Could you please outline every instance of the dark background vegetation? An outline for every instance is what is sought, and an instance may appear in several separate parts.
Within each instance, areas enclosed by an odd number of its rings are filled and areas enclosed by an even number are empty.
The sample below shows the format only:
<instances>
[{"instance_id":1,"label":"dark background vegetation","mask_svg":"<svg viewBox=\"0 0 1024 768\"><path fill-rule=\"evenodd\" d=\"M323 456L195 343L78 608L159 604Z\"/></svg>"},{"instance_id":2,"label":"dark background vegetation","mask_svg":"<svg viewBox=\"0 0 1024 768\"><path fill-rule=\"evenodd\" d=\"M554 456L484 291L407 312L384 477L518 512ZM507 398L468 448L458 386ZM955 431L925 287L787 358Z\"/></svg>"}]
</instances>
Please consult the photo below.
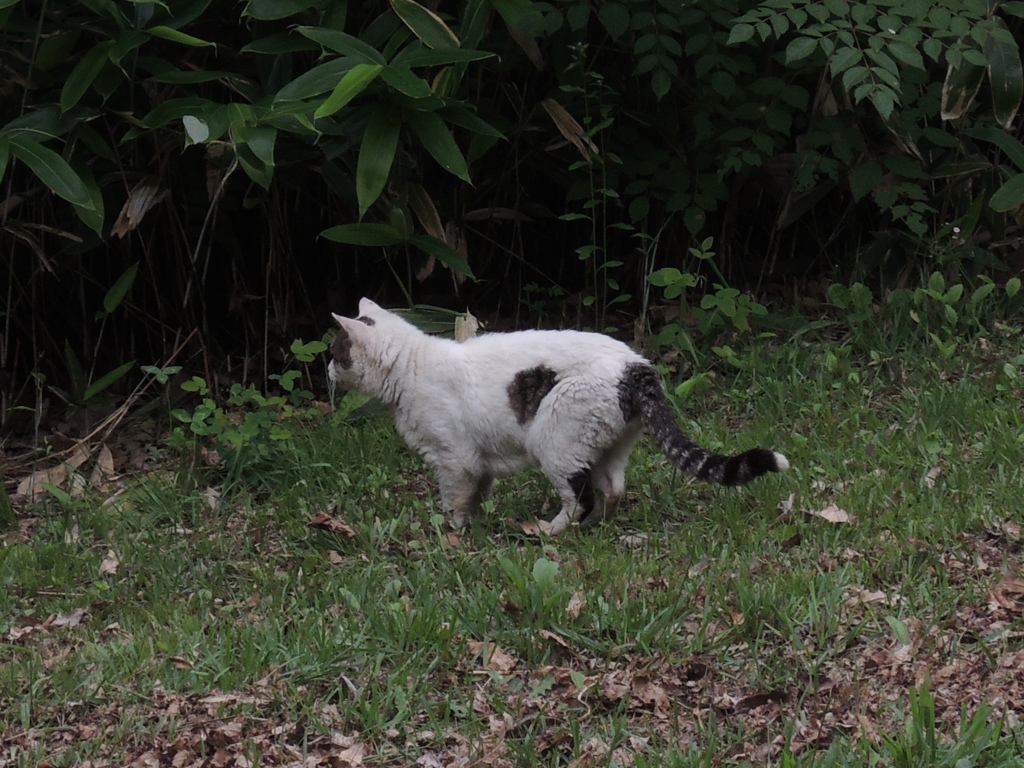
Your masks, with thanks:
<instances>
[{"instance_id":1,"label":"dark background vegetation","mask_svg":"<svg viewBox=\"0 0 1024 768\"><path fill-rule=\"evenodd\" d=\"M734 304L748 294L777 312L823 311L829 282L868 284L873 297L943 276L946 282L1008 281L1020 271L1024 157L1016 116L1022 85L1019 50L1024 2L658 0L512 0L349 2L338 0L170 0L164 3L63 0L0 2L0 259L5 275L0 356L3 424L11 430L65 409L90 405L140 379L139 366L172 363L230 379L265 381L293 338L318 338L329 328L328 310L351 313L362 294L391 305L425 304L472 311L496 328L530 325L624 328L667 295L674 305L720 307L728 323L701 325L703 332L744 331L749 325Z\"/></svg>"}]
</instances>

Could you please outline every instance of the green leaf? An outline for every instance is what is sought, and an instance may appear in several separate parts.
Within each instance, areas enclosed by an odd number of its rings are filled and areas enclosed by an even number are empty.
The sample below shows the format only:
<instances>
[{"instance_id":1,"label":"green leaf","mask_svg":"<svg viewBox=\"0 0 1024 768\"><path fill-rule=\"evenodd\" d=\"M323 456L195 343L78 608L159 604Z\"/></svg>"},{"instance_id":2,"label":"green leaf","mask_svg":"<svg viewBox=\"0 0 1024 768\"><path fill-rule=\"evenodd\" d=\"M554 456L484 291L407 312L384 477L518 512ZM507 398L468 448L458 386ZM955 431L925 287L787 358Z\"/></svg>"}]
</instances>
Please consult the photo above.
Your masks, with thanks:
<instances>
[{"instance_id":1,"label":"green leaf","mask_svg":"<svg viewBox=\"0 0 1024 768\"><path fill-rule=\"evenodd\" d=\"M849 174L849 181L850 189L855 201L858 201L874 190L881 179L883 174L883 169L879 163L871 161L858 164Z\"/></svg>"},{"instance_id":2,"label":"green leaf","mask_svg":"<svg viewBox=\"0 0 1024 768\"><path fill-rule=\"evenodd\" d=\"M135 361L131 361L120 366L112 370L103 376L87 388L82 397L83 404L87 403L112 385L126 374L135 365Z\"/></svg>"},{"instance_id":3,"label":"green leaf","mask_svg":"<svg viewBox=\"0 0 1024 768\"><path fill-rule=\"evenodd\" d=\"M921 70L925 69L923 58L917 48L901 40L891 40L888 45L888 51L898 60L907 65Z\"/></svg>"},{"instance_id":4,"label":"green leaf","mask_svg":"<svg viewBox=\"0 0 1024 768\"><path fill-rule=\"evenodd\" d=\"M631 18L628 10L621 2L605 2L600 7L598 15L601 22L610 35L614 39L620 37L628 31Z\"/></svg>"},{"instance_id":5,"label":"green leaf","mask_svg":"<svg viewBox=\"0 0 1024 768\"><path fill-rule=\"evenodd\" d=\"M331 227L320 233L322 237L332 241L353 245L366 246L390 246L404 242L398 231L391 224L369 223L354 223Z\"/></svg>"},{"instance_id":6,"label":"green leaf","mask_svg":"<svg viewBox=\"0 0 1024 768\"><path fill-rule=\"evenodd\" d=\"M372 46L358 38L340 31L313 27L298 27L297 31L312 40L333 51L348 56L353 56L367 63L385 65L387 62L383 55Z\"/></svg>"},{"instance_id":7,"label":"green leaf","mask_svg":"<svg viewBox=\"0 0 1024 768\"><path fill-rule=\"evenodd\" d=\"M502 132L482 119L464 105L457 102L452 102L436 112L447 122L485 136L500 139L506 138Z\"/></svg>"},{"instance_id":8,"label":"green leaf","mask_svg":"<svg viewBox=\"0 0 1024 768\"><path fill-rule=\"evenodd\" d=\"M898 642L904 645L909 645L911 641L910 633L905 624L894 616L888 615L885 618Z\"/></svg>"},{"instance_id":9,"label":"green leaf","mask_svg":"<svg viewBox=\"0 0 1024 768\"><path fill-rule=\"evenodd\" d=\"M333 59L317 66L299 76L282 87L274 96L274 101L293 101L302 100L325 93L333 89L344 76L360 60L354 57L342 57Z\"/></svg>"},{"instance_id":10,"label":"green leaf","mask_svg":"<svg viewBox=\"0 0 1024 768\"><path fill-rule=\"evenodd\" d=\"M61 112L65 112L77 104L92 84L108 60L108 53L114 45L113 41L105 41L95 46L85 54L72 71L66 80L61 90L60 99Z\"/></svg>"},{"instance_id":11,"label":"green leaf","mask_svg":"<svg viewBox=\"0 0 1024 768\"><path fill-rule=\"evenodd\" d=\"M878 87L871 92L871 100L875 107L883 118L888 120L893 112L897 98L895 92L885 87Z\"/></svg>"},{"instance_id":12,"label":"green leaf","mask_svg":"<svg viewBox=\"0 0 1024 768\"><path fill-rule=\"evenodd\" d=\"M849 47L838 49L830 59L830 70L833 77L837 76L842 72L859 63L863 59L863 54L859 48Z\"/></svg>"},{"instance_id":13,"label":"green leaf","mask_svg":"<svg viewBox=\"0 0 1024 768\"><path fill-rule=\"evenodd\" d=\"M243 125L232 125L232 138L237 143L245 144L261 162L269 166L274 166L274 151L277 135L277 129L271 126L263 125Z\"/></svg>"},{"instance_id":14,"label":"green leaf","mask_svg":"<svg viewBox=\"0 0 1024 768\"><path fill-rule=\"evenodd\" d=\"M429 97L431 93L431 88L429 83L412 72L408 67L389 65L382 70L381 77L388 85L407 96L417 99Z\"/></svg>"},{"instance_id":15,"label":"green leaf","mask_svg":"<svg viewBox=\"0 0 1024 768\"><path fill-rule=\"evenodd\" d=\"M376 107L367 124L359 150L356 173L356 186L360 219L378 198L386 185L396 151L401 122L398 113L386 103Z\"/></svg>"},{"instance_id":16,"label":"green leaf","mask_svg":"<svg viewBox=\"0 0 1024 768\"><path fill-rule=\"evenodd\" d=\"M989 80L992 92L993 109L997 122L1008 130L1020 106L1024 89L1024 76L1018 46L1012 38L1009 42L993 34L986 36L983 48L988 67ZM1001 18L994 17L989 20L999 30L1009 31Z\"/></svg>"},{"instance_id":17,"label":"green leaf","mask_svg":"<svg viewBox=\"0 0 1024 768\"><path fill-rule=\"evenodd\" d=\"M535 3L530 0L491 0L491 3L509 27L523 34L534 36L542 34L545 23L544 13L538 8L539 3Z\"/></svg>"},{"instance_id":18,"label":"green leaf","mask_svg":"<svg viewBox=\"0 0 1024 768\"><path fill-rule=\"evenodd\" d=\"M785 53L785 62L788 65L798 62L812 55L818 47L818 40L812 37L800 36L791 41L787 47Z\"/></svg>"},{"instance_id":19,"label":"green leaf","mask_svg":"<svg viewBox=\"0 0 1024 768\"><path fill-rule=\"evenodd\" d=\"M990 208L998 212L1006 212L1024 205L1024 172L1012 177L993 194L989 201Z\"/></svg>"},{"instance_id":20,"label":"green leaf","mask_svg":"<svg viewBox=\"0 0 1024 768\"><path fill-rule=\"evenodd\" d=\"M344 76L331 93L314 112L314 119L318 119L335 114L346 105L372 82L383 70L383 65L361 63L356 65Z\"/></svg>"},{"instance_id":21,"label":"green leaf","mask_svg":"<svg viewBox=\"0 0 1024 768\"><path fill-rule=\"evenodd\" d=\"M26 165L52 192L74 204L88 210L96 210L92 196L81 178L61 156L23 133L17 133L9 137L11 154Z\"/></svg>"},{"instance_id":22,"label":"green leaf","mask_svg":"<svg viewBox=\"0 0 1024 768\"><path fill-rule=\"evenodd\" d=\"M966 133L973 138L995 144L1020 170L1024 172L1024 144L1020 140L1003 130L997 129L991 126L981 126L967 131Z\"/></svg>"},{"instance_id":23,"label":"green leaf","mask_svg":"<svg viewBox=\"0 0 1024 768\"><path fill-rule=\"evenodd\" d=\"M215 70L205 71L173 70L169 70L147 77L145 82L187 85L198 84L220 80L231 80L238 81L243 79L237 75L227 71L219 71Z\"/></svg>"},{"instance_id":24,"label":"green leaf","mask_svg":"<svg viewBox=\"0 0 1024 768\"><path fill-rule=\"evenodd\" d=\"M753 25L745 24L736 24L729 33L729 39L724 43L727 45L735 45L738 43L744 43L754 37L754 29Z\"/></svg>"},{"instance_id":25,"label":"green leaf","mask_svg":"<svg viewBox=\"0 0 1024 768\"><path fill-rule=\"evenodd\" d=\"M459 39L437 14L411 0L390 0L390 5L405 25L426 45L432 49L442 49L457 48L461 46Z\"/></svg>"},{"instance_id":26,"label":"green leaf","mask_svg":"<svg viewBox=\"0 0 1024 768\"><path fill-rule=\"evenodd\" d=\"M671 87L671 78L668 72L663 69L657 69L652 73L651 84L652 90L656 98L660 101L669 91Z\"/></svg>"},{"instance_id":27,"label":"green leaf","mask_svg":"<svg viewBox=\"0 0 1024 768\"><path fill-rule=\"evenodd\" d=\"M294 15L317 5L307 0L249 0L243 12L244 16L262 20L276 20Z\"/></svg>"},{"instance_id":28,"label":"green leaf","mask_svg":"<svg viewBox=\"0 0 1024 768\"><path fill-rule=\"evenodd\" d=\"M456 144L443 120L434 113L422 113L414 112L409 115L409 122L417 136L430 154L440 165L454 175L470 183L467 165L463 155Z\"/></svg>"},{"instance_id":29,"label":"green leaf","mask_svg":"<svg viewBox=\"0 0 1024 768\"><path fill-rule=\"evenodd\" d=\"M433 50L415 50L408 47L393 58L392 65L400 64L406 67L439 66L454 64L467 63L493 57L497 54L484 51L460 48L456 48Z\"/></svg>"},{"instance_id":30,"label":"green leaf","mask_svg":"<svg viewBox=\"0 0 1024 768\"><path fill-rule=\"evenodd\" d=\"M104 296L103 302L104 310L108 313L112 313L121 303L127 294L135 280L140 262L136 262L126 269Z\"/></svg>"},{"instance_id":31,"label":"green leaf","mask_svg":"<svg viewBox=\"0 0 1024 768\"><path fill-rule=\"evenodd\" d=\"M471 269L463 257L446 243L429 235L414 235L409 242L434 257L440 262L454 271L475 279Z\"/></svg>"},{"instance_id":32,"label":"green leaf","mask_svg":"<svg viewBox=\"0 0 1024 768\"><path fill-rule=\"evenodd\" d=\"M182 44L194 47L216 47L214 43L207 41L165 26L158 25L147 29L147 32L156 37Z\"/></svg>"}]
</instances>

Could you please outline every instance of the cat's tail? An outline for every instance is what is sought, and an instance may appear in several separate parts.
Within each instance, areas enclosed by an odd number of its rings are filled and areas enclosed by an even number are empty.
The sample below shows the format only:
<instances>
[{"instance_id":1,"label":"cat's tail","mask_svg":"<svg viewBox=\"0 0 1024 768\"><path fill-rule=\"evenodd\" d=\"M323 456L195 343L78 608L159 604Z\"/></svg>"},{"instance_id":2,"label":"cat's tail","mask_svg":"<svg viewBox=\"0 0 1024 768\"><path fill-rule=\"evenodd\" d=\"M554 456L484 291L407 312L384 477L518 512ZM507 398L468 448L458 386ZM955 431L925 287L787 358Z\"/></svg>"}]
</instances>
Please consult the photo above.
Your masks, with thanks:
<instances>
[{"instance_id":1,"label":"cat's tail","mask_svg":"<svg viewBox=\"0 0 1024 768\"><path fill-rule=\"evenodd\" d=\"M639 415L644 428L665 455L682 470L702 481L732 486L744 484L768 472L782 472L789 469L789 462L783 454L769 449L754 448L734 456L727 456L704 449L683 433L676 421L663 389L660 377L655 369L646 364L638 363L627 367L621 390L621 403L628 419Z\"/></svg>"}]
</instances>

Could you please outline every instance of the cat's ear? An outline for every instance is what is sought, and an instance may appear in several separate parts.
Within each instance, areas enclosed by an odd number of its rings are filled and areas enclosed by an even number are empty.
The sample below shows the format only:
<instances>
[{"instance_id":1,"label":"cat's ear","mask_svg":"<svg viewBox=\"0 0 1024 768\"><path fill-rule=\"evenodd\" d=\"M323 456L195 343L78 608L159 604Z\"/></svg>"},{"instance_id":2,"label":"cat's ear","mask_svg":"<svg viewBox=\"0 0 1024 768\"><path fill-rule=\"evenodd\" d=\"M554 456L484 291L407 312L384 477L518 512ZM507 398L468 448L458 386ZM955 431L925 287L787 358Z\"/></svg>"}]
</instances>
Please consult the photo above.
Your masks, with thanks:
<instances>
[{"instance_id":1,"label":"cat's ear","mask_svg":"<svg viewBox=\"0 0 1024 768\"><path fill-rule=\"evenodd\" d=\"M369 299L364 297L359 302L359 315L365 315L376 312L380 312L381 308L376 303Z\"/></svg>"},{"instance_id":2,"label":"cat's ear","mask_svg":"<svg viewBox=\"0 0 1024 768\"><path fill-rule=\"evenodd\" d=\"M357 335L366 329L367 326L363 323L356 320L332 313L333 318L340 329L350 335L356 334Z\"/></svg>"}]
</instances>

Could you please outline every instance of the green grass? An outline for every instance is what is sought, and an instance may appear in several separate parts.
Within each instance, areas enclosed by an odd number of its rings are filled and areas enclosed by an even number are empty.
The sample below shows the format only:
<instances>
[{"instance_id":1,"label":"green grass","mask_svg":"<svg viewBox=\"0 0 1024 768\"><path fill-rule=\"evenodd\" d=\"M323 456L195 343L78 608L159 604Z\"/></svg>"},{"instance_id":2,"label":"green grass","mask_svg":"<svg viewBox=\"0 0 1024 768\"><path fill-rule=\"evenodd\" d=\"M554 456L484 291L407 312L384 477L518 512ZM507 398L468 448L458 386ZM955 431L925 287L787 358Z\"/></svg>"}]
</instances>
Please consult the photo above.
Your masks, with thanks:
<instances>
[{"instance_id":1,"label":"green grass","mask_svg":"<svg viewBox=\"0 0 1024 768\"><path fill-rule=\"evenodd\" d=\"M999 584L1019 568L1024 426L1022 381L1003 366L1017 354L1018 340L1010 336L982 351L965 342L956 362L918 348L890 360L805 342L751 348L743 370L725 370L680 405L681 422L701 443L728 451L769 444L788 454L794 469L738 491L695 484L672 470L645 440L634 455L624 509L613 522L553 539L527 537L502 521L553 515L553 498L544 478L534 472L498 483L491 511L452 546L431 481L383 416L312 425L239 471L214 508L204 494L223 482L217 470L182 467L129 478L120 496L104 505L101 495L21 511L26 534L3 539L0 562L0 765L127 765L144 756L178 765L241 758L253 765L352 765L356 749L364 765L550 765L1009 766L1024 763L1016 722L1022 714L1024 596ZM352 536L306 525L321 510L348 524ZM814 514L834 505L857 518L836 524ZM120 559L115 573L100 573L111 550ZM79 623L60 627L75 608L89 609Z\"/></svg>"}]
</instances>

